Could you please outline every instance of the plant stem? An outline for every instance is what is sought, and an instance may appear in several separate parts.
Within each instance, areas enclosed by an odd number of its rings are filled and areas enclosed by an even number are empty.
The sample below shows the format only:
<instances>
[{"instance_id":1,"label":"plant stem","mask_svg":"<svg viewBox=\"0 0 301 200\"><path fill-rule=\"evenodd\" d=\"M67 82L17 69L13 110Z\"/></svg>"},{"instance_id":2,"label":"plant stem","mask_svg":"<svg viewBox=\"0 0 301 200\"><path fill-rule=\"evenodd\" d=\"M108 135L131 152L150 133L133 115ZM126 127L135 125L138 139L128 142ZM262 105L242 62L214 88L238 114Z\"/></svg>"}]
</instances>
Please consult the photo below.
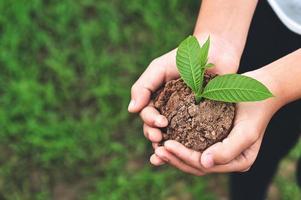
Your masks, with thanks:
<instances>
[{"instance_id":1,"label":"plant stem","mask_svg":"<svg viewBox=\"0 0 301 200\"><path fill-rule=\"evenodd\" d=\"M202 98L202 95L198 94L195 95L196 104L199 104Z\"/></svg>"},{"instance_id":2,"label":"plant stem","mask_svg":"<svg viewBox=\"0 0 301 200\"><path fill-rule=\"evenodd\" d=\"M205 73L206 68L203 68L202 66L201 84L199 89L195 94L195 99L197 104L199 104L202 98L203 89L203 85Z\"/></svg>"}]
</instances>

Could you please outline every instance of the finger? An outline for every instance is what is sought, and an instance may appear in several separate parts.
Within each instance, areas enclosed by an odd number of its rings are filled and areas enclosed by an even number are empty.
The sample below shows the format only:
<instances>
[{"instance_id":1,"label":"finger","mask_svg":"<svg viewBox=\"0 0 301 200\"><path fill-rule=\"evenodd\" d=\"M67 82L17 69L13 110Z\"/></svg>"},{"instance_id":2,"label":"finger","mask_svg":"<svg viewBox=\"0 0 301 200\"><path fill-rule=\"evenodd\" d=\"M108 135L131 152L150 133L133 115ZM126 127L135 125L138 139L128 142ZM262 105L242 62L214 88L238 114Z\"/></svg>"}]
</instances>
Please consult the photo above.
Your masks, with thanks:
<instances>
[{"instance_id":1,"label":"finger","mask_svg":"<svg viewBox=\"0 0 301 200\"><path fill-rule=\"evenodd\" d=\"M159 143L152 143L152 146L154 150L159 147Z\"/></svg>"},{"instance_id":2,"label":"finger","mask_svg":"<svg viewBox=\"0 0 301 200\"><path fill-rule=\"evenodd\" d=\"M152 92L151 88L141 85L141 83L136 83L132 86L131 93L131 100L128 106L128 111L133 113L138 112L145 106L149 103L151 94Z\"/></svg>"},{"instance_id":3,"label":"finger","mask_svg":"<svg viewBox=\"0 0 301 200\"><path fill-rule=\"evenodd\" d=\"M243 121L235 125L233 129L230 133L228 137L221 142L216 143L203 152L201 159L201 163L205 168L209 168L217 164L225 164L236 158L239 155L246 149L252 145L257 140L260 135L260 131L257 128L257 124L252 124L248 121Z\"/></svg>"},{"instance_id":4,"label":"finger","mask_svg":"<svg viewBox=\"0 0 301 200\"><path fill-rule=\"evenodd\" d=\"M192 150L187 148L183 145L175 141L169 140L164 143L164 145L167 150L175 155L187 164L201 170L201 166L200 161L201 153ZM238 158L235 159L228 164L224 165L218 165L207 171L210 172L228 172L238 170L241 168L246 164L247 160L239 154Z\"/></svg>"},{"instance_id":5,"label":"finger","mask_svg":"<svg viewBox=\"0 0 301 200\"><path fill-rule=\"evenodd\" d=\"M129 112L138 112L144 107L148 104L150 98L151 92L154 92L158 88L164 83L170 80L175 79L180 76L176 68L176 48L166 54L152 61L148 67L145 71L132 87L131 94L131 101L128 108Z\"/></svg>"},{"instance_id":6,"label":"finger","mask_svg":"<svg viewBox=\"0 0 301 200\"><path fill-rule=\"evenodd\" d=\"M144 122L145 123L150 126L155 127L164 127L168 125L168 120L164 116L159 114L158 110L151 106L147 106L140 112L140 116Z\"/></svg>"},{"instance_id":7,"label":"finger","mask_svg":"<svg viewBox=\"0 0 301 200\"><path fill-rule=\"evenodd\" d=\"M155 154L153 154L150 158L150 162L152 165L159 166L165 164L165 161L160 158Z\"/></svg>"},{"instance_id":8,"label":"finger","mask_svg":"<svg viewBox=\"0 0 301 200\"><path fill-rule=\"evenodd\" d=\"M132 87L131 92L131 100L128 108L129 112L138 112L144 107L147 105L150 99L151 93L155 91L167 80L167 76L170 76L167 71L167 66L172 64L173 63L169 63L174 60L175 62L175 58L168 55L165 55L160 58L153 60L145 71L135 83Z\"/></svg>"},{"instance_id":9,"label":"finger","mask_svg":"<svg viewBox=\"0 0 301 200\"><path fill-rule=\"evenodd\" d=\"M192 174L197 176L201 176L205 174L199 170L188 165L183 162L175 156L169 152L163 147L159 147L155 150L155 154L163 160L173 166L182 171L186 173Z\"/></svg>"},{"instance_id":10,"label":"finger","mask_svg":"<svg viewBox=\"0 0 301 200\"><path fill-rule=\"evenodd\" d=\"M151 141L152 142L157 143L161 141L162 139L162 134L160 130L161 129L156 128L153 128L144 123L143 126L144 133L145 137Z\"/></svg>"},{"instance_id":11,"label":"finger","mask_svg":"<svg viewBox=\"0 0 301 200\"><path fill-rule=\"evenodd\" d=\"M187 164L194 167L194 168L201 169L200 159L201 155L201 153L187 148L185 146L178 142L173 140L169 140L164 143L164 148L165 146L166 150L173 154Z\"/></svg>"},{"instance_id":12,"label":"finger","mask_svg":"<svg viewBox=\"0 0 301 200\"><path fill-rule=\"evenodd\" d=\"M208 170L209 172L218 173L237 172L244 172L249 170L256 159L260 146L262 139L261 137L260 139L255 142L251 147L247 149L241 154L233 160L228 163L224 165L216 165L209 169Z\"/></svg>"},{"instance_id":13,"label":"finger","mask_svg":"<svg viewBox=\"0 0 301 200\"><path fill-rule=\"evenodd\" d=\"M237 172L241 172L247 169L248 167L248 162L246 158L245 158L243 154L241 154L233 160L226 164L222 165L216 165L209 169L207 170L211 173L222 173Z\"/></svg>"}]
</instances>

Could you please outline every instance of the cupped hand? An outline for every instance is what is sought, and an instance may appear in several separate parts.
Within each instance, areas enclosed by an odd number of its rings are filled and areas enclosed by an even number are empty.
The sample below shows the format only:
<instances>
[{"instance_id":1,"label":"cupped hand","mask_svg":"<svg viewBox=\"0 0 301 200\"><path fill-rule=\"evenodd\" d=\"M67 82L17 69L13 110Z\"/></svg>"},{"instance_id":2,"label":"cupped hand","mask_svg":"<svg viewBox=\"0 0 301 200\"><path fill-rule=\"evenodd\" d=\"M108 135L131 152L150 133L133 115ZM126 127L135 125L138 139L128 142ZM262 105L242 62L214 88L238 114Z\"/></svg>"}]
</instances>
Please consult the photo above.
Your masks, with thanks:
<instances>
[{"instance_id":1,"label":"cupped hand","mask_svg":"<svg viewBox=\"0 0 301 200\"><path fill-rule=\"evenodd\" d=\"M175 49L157 58L152 61L144 72L139 78L133 85L131 89L131 100L128 109L131 113L139 112L149 104L150 102L151 93L155 92L158 88L166 82L170 80L175 79L179 77L178 71L176 67L176 49ZM219 37L214 35L210 35L211 43L209 53L209 62L215 64L215 67L211 68L210 71L217 74L236 73L238 69L240 57L240 54L231 44ZM204 34L196 36L201 44L203 44L207 38L209 34Z\"/></svg>"},{"instance_id":2,"label":"cupped hand","mask_svg":"<svg viewBox=\"0 0 301 200\"><path fill-rule=\"evenodd\" d=\"M155 152L151 157L151 161L154 165L158 165L162 163L161 160L187 173L198 175L203 175L207 173L218 172L224 172L247 171L253 164L258 154L265 130L274 113L283 105L283 101L278 96L277 88L276 84L259 70L245 74L262 82L269 87L276 97L271 98L264 101L243 103L237 103L236 115L233 128L228 137L221 141L211 146L202 153L188 149L178 142L170 140L165 142L163 146L156 148Z\"/></svg>"},{"instance_id":3,"label":"cupped hand","mask_svg":"<svg viewBox=\"0 0 301 200\"><path fill-rule=\"evenodd\" d=\"M166 118L159 113L152 105L151 98L151 94L157 90L161 86L168 81L178 78L179 74L176 65L176 49L175 49L153 60L144 72L131 88L131 100L128 108L129 112L135 113L139 112L144 123L143 127L145 136L153 143L153 147L157 148L159 143L162 139L162 134L159 128L167 126L168 122ZM240 57L240 53L229 43L221 38L211 34L210 36L211 40L209 55L209 62L214 63L215 67L211 69L211 72L219 74L231 73L235 73L238 68ZM156 165L162 164L165 162L157 156L153 155L150 162ZM207 38L208 34L197 35L197 37L200 43L203 44Z\"/></svg>"}]
</instances>

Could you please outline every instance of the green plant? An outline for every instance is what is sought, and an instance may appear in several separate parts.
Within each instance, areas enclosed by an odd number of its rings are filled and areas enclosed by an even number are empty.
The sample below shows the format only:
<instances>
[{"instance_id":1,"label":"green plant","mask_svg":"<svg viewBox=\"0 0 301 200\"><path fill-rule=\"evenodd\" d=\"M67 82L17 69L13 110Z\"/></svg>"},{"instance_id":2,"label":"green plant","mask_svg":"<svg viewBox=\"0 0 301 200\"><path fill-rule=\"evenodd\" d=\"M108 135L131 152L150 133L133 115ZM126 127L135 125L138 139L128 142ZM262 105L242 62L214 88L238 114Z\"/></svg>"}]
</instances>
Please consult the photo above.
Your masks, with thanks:
<instances>
[{"instance_id":1,"label":"green plant","mask_svg":"<svg viewBox=\"0 0 301 200\"><path fill-rule=\"evenodd\" d=\"M214 66L212 63L208 63L208 54L210 46L210 36L207 40L201 47L199 44L197 39L193 36L189 36L178 47L176 59L177 67L181 76L184 81L192 90L195 94L195 98L197 103L203 98L219 101L237 103L235 102L257 101L266 99L274 95L269 91L267 87L260 82L252 78L243 75L235 74L228 74L216 77L209 81L207 85L203 88L204 75L206 70Z\"/></svg>"}]
</instances>

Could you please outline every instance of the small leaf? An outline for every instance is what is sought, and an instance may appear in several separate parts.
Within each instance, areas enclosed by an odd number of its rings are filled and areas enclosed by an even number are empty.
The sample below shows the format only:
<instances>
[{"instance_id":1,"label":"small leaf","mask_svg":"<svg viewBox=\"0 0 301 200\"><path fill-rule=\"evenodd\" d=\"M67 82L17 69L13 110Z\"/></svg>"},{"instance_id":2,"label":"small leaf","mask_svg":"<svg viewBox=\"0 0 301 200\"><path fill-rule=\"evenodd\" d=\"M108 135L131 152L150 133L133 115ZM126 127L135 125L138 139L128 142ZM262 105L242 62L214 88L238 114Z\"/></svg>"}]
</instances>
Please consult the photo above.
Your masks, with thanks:
<instances>
[{"instance_id":1,"label":"small leaf","mask_svg":"<svg viewBox=\"0 0 301 200\"><path fill-rule=\"evenodd\" d=\"M195 93L199 93L201 85L202 85L202 73L204 69L201 68L201 59L200 61L201 50L200 46L197 40L194 36L190 36L184 40L179 46L177 51L176 60L177 67L181 76L181 77L184 81Z\"/></svg>"},{"instance_id":2,"label":"small leaf","mask_svg":"<svg viewBox=\"0 0 301 200\"><path fill-rule=\"evenodd\" d=\"M210 44L210 36L209 36L205 43L202 45L201 49L200 58L201 62L201 66L204 67L206 66L208 60L208 56Z\"/></svg>"},{"instance_id":3,"label":"small leaf","mask_svg":"<svg viewBox=\"0 0 301 200\"><path fill-rule=\"evenodd\" d=\"M260 82L252 78L243 75L235 74L228 74L226 75L218 76L211 80L206 86L202 95L205 98L218 101L231 102L235 103L237 102L258 101L266 99L274 95L269 91L267 87Z\"/></svg>"}]
</instances>

